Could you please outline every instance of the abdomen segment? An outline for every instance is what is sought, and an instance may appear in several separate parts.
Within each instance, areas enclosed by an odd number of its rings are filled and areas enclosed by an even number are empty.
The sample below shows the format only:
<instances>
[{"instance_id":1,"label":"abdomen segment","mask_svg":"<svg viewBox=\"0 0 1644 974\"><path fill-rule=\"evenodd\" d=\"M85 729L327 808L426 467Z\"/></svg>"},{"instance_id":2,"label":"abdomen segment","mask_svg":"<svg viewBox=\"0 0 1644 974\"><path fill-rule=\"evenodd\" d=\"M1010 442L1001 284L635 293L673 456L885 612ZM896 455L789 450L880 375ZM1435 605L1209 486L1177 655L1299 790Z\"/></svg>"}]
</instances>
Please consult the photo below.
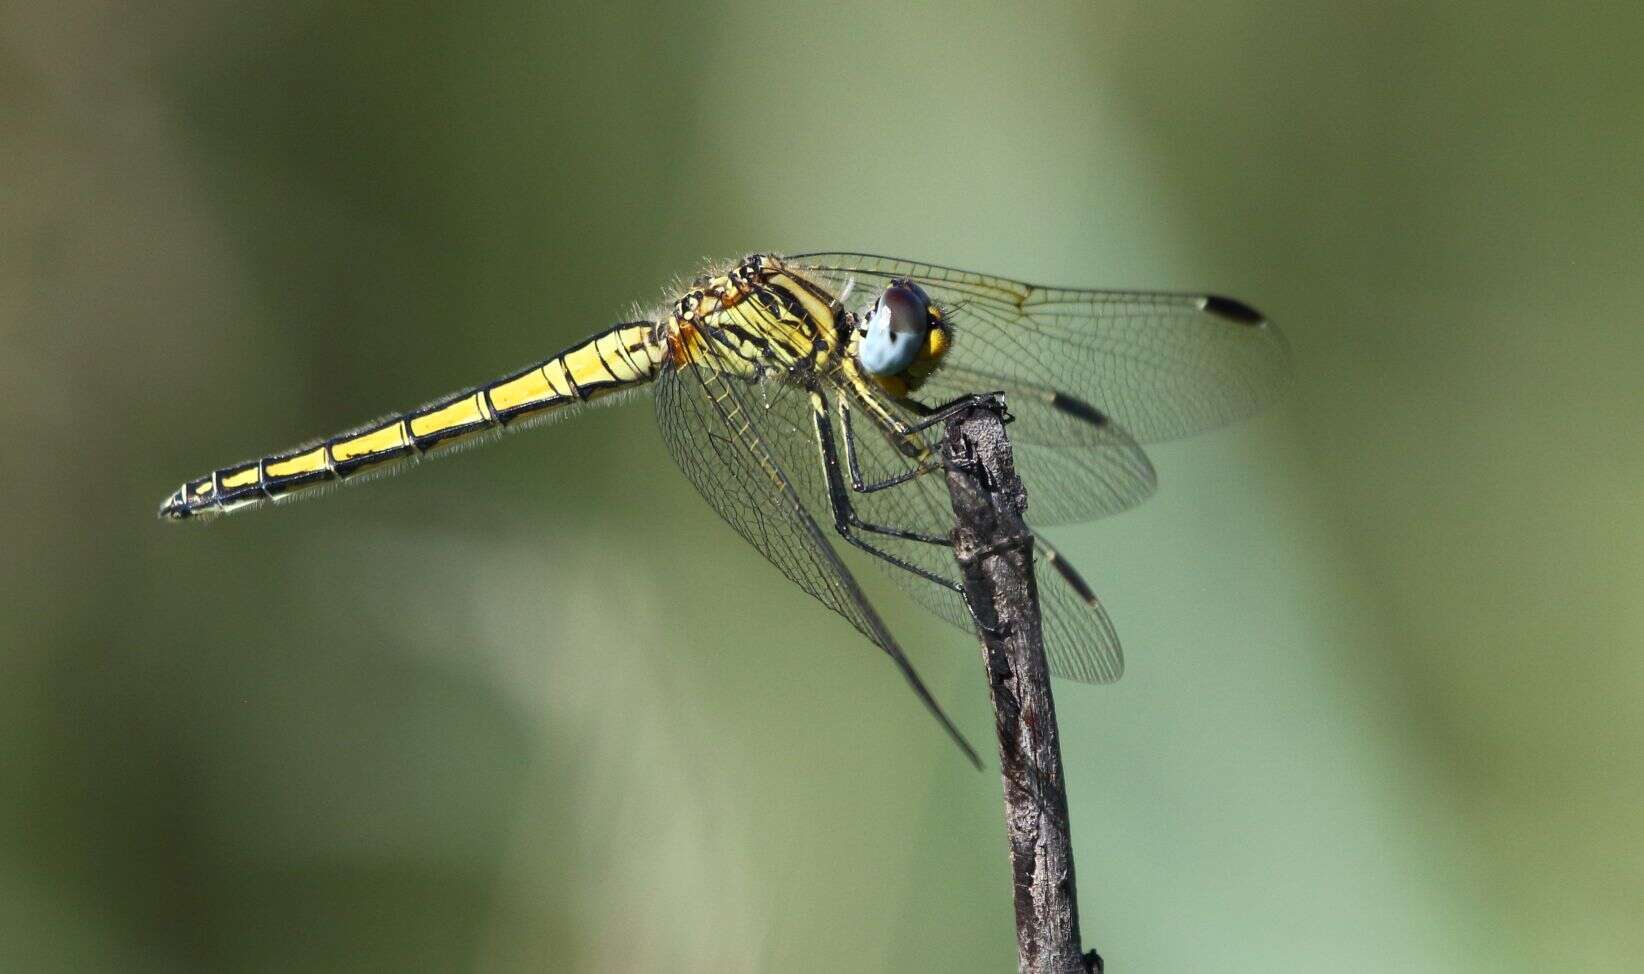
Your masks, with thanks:
<instances>
[{"instance_id":1,"label":"abdomen segment","mask_svg":"<svg viewBox=\"0 0 1644 974\"><path fill-rule=\"evenodd\" d=\"M539 364L489 383L304 447L221 468L182 485L163 502L159 515L171 519L211 516L286 497L366 473L386 472L412 458L434 453L488 431L509 428L558 410L648 382L655 377L665 352L652 322L635 322L607 330Z\"/></svg>"}]
</instances>

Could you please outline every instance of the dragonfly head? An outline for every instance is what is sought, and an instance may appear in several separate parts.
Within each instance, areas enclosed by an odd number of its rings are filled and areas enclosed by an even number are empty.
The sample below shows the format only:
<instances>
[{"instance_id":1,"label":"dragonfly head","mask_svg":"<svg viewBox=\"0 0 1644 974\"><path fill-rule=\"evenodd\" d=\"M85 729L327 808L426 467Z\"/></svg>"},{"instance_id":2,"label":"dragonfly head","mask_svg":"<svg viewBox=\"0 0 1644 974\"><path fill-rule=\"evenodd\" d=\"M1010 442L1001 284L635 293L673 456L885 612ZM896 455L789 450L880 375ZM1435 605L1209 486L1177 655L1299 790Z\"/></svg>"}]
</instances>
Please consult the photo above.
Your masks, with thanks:
<instances>
[{"instance_id":1,"label":"dragonfly head","mask_svg":"<svg viewBox=\"0 0 1644 974\"><path fill-rule=\"evenodd\" d=\"M860 319L855 342L855 355L864 372L879 380L923 378L948 346L947 328L941 312L918 284L904 278L892 281Z\"/></svg>"}]
</instances>

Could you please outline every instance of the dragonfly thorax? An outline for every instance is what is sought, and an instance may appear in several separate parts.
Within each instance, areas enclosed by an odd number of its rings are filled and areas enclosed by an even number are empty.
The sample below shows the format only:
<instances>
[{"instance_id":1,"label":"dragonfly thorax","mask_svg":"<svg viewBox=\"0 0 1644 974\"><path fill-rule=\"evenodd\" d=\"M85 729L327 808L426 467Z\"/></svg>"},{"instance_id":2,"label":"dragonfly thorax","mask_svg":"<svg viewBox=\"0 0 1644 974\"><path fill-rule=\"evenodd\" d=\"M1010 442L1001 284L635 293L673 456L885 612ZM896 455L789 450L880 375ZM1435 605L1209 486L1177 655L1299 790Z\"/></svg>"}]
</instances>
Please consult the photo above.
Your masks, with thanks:
<instances>
[{"instance_id":1,"label":"dragonfly thorax","mask_svg":"<svg viewBox=\"0 0 1644 974\"><path fill-rule=\"evenodd\" d=\"M805 368L824 368L840 321L836 306L825 289L789 271L778 258L753 254L722 275L701 278L695 287L677 300L665 329L674 335L675 360L694 359L703 349L692 350L693 340L711 341L716 370L755 375Z\"/></svg>"}]
</instances>

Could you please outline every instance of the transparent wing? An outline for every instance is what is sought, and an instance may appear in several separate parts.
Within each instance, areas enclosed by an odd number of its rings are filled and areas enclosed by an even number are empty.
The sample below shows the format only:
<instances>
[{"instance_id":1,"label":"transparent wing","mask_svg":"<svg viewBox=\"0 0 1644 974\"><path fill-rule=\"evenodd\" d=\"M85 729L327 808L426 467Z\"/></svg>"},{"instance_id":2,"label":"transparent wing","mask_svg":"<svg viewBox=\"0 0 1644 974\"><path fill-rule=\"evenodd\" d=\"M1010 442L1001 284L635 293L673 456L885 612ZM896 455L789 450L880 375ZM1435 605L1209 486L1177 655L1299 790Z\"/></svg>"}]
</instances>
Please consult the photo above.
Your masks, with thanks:
<instances>
[{"instance_id":1,"label":"transparent wing","mask_svg":"<svg viewBox=\"0 0 1644 974\"><path fill-rule=\"evenodd\" d=\"M1156 482L1153 468L1141 448L1115 427L1112 439L1122 438L1128 444L1083 448L1054 447L1024 442L1011 442L1016 466L1029 488L1028 517L1035 526L1081 523L1114 514L1134 506L1153 492ZM1015 409L1007 399L1007 408Z\"/></svg>"},{"instance_id":2,"label":"transparent wing","mask_svg":"<svg viewBox=\"0 0 1644 974\"><path fill-rule=\"evenodd\" d=\"M1179 437L1253 415L1276 396L1289 377L1289 350L1279 330L1246 304L1214 295L1047 287L943 266L865 254L809 253L787 258L789 265L840 293L852 281L858 291L846 303L854 311L872 301L881 287L894 278L913 278L948 315L954 342L937 372L921 390L921 398L932 400L1003 388L1018 422L1011 432L1013 443L1085 446L1067 421L1091 406L1144 443Z\"/></svg>"},{"instance_id":3,"label":"transparent wing","mask_svg":"<svg viewBox=\"0 0 1644 974\"><path fill-rule=\"evenodd\" d=\"M1040 546L1034 551L1047 658L1054 675L1097 684L1117 680L1124 669L1119 640L1103 608L1088 588L1053 565L1050 549ZM953 515L944 474L938 469L895 486L867 493L847 492L858 517L869 524L946 539L953 528ZM919 467L917 452L935 450L939 429L917 440L912 451L900 449L892 435L859 410L853 410L850 428L862 476L866 482L882 481ZM955 591L880 558L872 558L916 601L958 628L974 633L974 622L962 597ZM951 548L859 529L856 536L890 556L940 578L957 580L958 569ZM795 471L793 484L824 524L833 520L815 436L784 441L804 444L810 456L787 455L788 468ZM810 406L791 397L773 397L762 402L772 428L799 429L813 423ZM844 425L836 408L828 416L844 470ZM834 402L853 393L831 382L824 387ZM1115 496L1126 496L1132 489L1116 484ZM1030 495L1030 517L1036 503ZM888 408L901 409L893 403L882 402Z\"/></svg>"},{"instance_id":4,"label":"transparent wing","mask_svg":"<svg viewBox=\"0 0 1644 974\"><path fill-rule=\"evenodd\" d=\"M657 381L656 412L662 435L673 458L713 509L788 578L852 624L891 657L916 694L975 765L980 763L976 754L938 704L819 529L811 511L787 474L783 453L793 453L796 444L809 444L814 468L815 435L795 419L795 406L804 409L809 401L804 390L774 378L756 381L734 374L736 362L724 357L710 342L698 346L695 363L666 369ZM770 404L780 401L785 408L778 414Z\"/></svg>"}]
</instances>

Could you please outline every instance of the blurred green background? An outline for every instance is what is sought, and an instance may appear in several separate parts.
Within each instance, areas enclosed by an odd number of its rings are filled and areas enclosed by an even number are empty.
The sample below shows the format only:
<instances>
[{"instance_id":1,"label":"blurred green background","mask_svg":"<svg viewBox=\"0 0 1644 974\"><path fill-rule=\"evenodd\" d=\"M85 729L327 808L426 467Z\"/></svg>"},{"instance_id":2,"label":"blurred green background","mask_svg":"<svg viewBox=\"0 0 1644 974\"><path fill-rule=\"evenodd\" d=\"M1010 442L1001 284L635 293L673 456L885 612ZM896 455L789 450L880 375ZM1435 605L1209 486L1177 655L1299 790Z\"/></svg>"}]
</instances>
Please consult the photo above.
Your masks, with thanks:
<instances>
[{"instance_id":1,"label":"blurred green background","mask_svg":"<svg viewBox=\"0 0 1644 974\"><path fill-rule=\"evenodd\" d=\"M676 276L755 249L867 248L1066 284L1214 289L1251 299L1289 333L1299 374L1286 406L1253 423L1153 450L1161 493L1132 514L1052 534L1096 582L1127 644L1130 672L1116 687L1058 686L1086 940L1118 971L1620 971L1644 967L1644 510L1642 506L1644 15L1635 4L1183 3L709 5L42 3L0 3L0 573L0 968L22 971L556 970L1006 971L1016 963L997 777L971 771L879 655L723 527L666 459L645 401L592 412L394 480L194 531L156 522L153 508L185 476L358 422L537 359L663 296ZM970 735L986 743L990 722L975 646L872 579L893 626ZM751 615L718 600L726 585L771 609Z\"/></svg>"}]
</instances>

